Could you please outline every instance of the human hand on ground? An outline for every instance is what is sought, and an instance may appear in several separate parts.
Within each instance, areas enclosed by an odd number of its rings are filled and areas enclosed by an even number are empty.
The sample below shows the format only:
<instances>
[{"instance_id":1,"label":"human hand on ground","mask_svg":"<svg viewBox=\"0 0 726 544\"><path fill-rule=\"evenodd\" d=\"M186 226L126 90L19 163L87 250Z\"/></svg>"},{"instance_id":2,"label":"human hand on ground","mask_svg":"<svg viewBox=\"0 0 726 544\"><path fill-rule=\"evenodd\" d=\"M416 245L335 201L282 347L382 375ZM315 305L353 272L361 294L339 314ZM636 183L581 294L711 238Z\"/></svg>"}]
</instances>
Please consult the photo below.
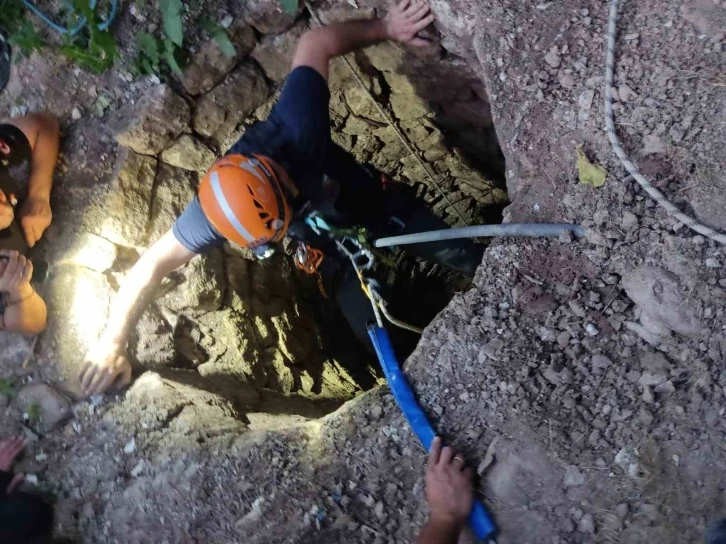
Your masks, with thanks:
<instances>
[{"instance_id":1,"label":"human hand on ground","mask_svg":"<svg viewBox=\"0 0 726 544\"><path fill-rule=\"evenodd\" d=\"M30 247L33 247L43 234L50 224L52 219L52 212L48 199L29 197L23 204L18 215L20 224L23 230L27 242Z\"/></svg>"},{"instance_id":2,"label":"human hand on ground","mask_svg":"<svg viewBox=\"0 0 726 544\"><path fill-rule=\"evenodd\" d=\"M391 10L384 20L386 27L386 31L389 39L418 47L423 47L429 45L430 41L417 37L417 34L431 24L435 20L434 15L430 13L430 7L425 0L402 0L396 7Z\"/></svg>"},{"instance_id":3,"label":"human hand on ground","mask_svg":"<svg viewBox=\"0 0 726 544\"><path fill-rule=\"evenodd\" d=\"M430 523L443 527L460 528L464 525L473 506L473 490L472 486L473 472L472 467L467 467L463 458L456 450L450 447L443 447L441 439L437 436L433 441L429 456L425 478L426 486L426 495L430 513Z\"/></svg>"},{"instance_id":4,"label":"human hand on ground","mask_svg":"<svg viewBox=\"0 0 726 544\"><path fill-rule=\"evenodd\" d=\"M86 395L102 394L110 388L119 389L131 383L132 368L125 354L124 346L119 343L101 340L86 356L84 367L80 374L81 386Z\"/></svg>"},{"instance_id":5,"label":"human hand on ground","mask_svg":"<svg viewBox=\"0 0 726 544\"><path fill-rule=\"evenodd\" d=\"M22 452L25 447L25 441L18 438L13 438L0 441L0 471L6 472L10 472L15 461L18 455ZM7 487L6 492L8 494L12 493L22 482L24 478L24 474L15 474Z\"/></svg>"},{"instance_id":6,"label":"human hand on ground","mask_svg":"<svg viewBox=\"0 0 726 544\"><path fill-rule=\"evenodd\" d=\"M10 226L14 218L14 210L8 199L7 195L2 191L0 189L0 231Z\"/></svg>"},{"instance_id":7,"label":"human hand on ground","mask_svg":"<svg viewBox=\"0 0 726 544\"><path fill-rule=\"evenodd\" d=\"M11 298L24 298L24 291L31 289L30 282L33 270L32 262L24 256L13 250L0 250L0 292L8 292Z\"/></svg>"}]
</instances>

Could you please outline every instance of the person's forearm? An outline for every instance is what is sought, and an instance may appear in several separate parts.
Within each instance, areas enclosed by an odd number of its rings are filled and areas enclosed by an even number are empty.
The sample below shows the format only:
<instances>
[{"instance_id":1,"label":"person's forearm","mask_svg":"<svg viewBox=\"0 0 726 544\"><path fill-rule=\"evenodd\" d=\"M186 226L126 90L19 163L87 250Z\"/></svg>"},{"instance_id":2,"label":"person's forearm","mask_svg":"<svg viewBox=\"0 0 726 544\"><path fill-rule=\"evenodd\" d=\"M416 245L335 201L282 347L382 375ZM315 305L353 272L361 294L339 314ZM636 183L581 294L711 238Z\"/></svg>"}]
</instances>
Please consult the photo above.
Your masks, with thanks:
<instances>
[{"instance_id":1,"label":"person's forearm","mask_svg":"<svg viewBox=\"0 0 726 544\"><path fill-rule=\"evenodd\" d=\"M30 336L36 335L45 330L47 322L47 310L46 305L42 298L37 294L32 286L27 284L17 292L10 295L7 301L4 316L4 325L6 330L12 332Z\"/></svg>"},{"instance_id":2,"label":"person's forearm","mask_svg":"<svg viewBox=\"0 0 726 544\"><path fill-rule=\"evenodd\" d=\"M455 524L439 523L434 520L429 520L422 530L415 544L457 544L459 536L463 527Z\"/></svg>"},{"instance_id":3,"label":"person's forearm","mask_svg":"<svg viewBox=\"0 0 726 544\"><path fill-rule=\"evenodd\" d=\"M103 342L125 345L131 331L136 324L137 320L149 304L155 290L163 278L156 270L152 262L142 256L140 260L132 267L112 302L108 322L102 337Z\"/></svg>"},{"instance_id":4,"label":"person's forearm","mask_svg":"<svg viewBox=\"0 0 726 544\"><path fill-rule=\"evenodd\" d=\"M49 200L54 170L58 159L59 147L59 133L57 121L52 116L40 113L37 117L38 132L35 141L31 142L33 149L30 174L28 184L28 198L33 198L45 200Z\"/></svg>"},{"instance_id":5,"label":"person's forearm","mask_svg":"<svg viewBox=\"0 0 726 544\"><path fill-rule=\"evenodd\" d=\"M370 20L357 20L338 23L316 28L306 33L302 39L311 42L314 46L323 49L330 58L340 56L385 41L389 39L387 27L384 19L372 19Z\"/></svg>"}]
</instances>

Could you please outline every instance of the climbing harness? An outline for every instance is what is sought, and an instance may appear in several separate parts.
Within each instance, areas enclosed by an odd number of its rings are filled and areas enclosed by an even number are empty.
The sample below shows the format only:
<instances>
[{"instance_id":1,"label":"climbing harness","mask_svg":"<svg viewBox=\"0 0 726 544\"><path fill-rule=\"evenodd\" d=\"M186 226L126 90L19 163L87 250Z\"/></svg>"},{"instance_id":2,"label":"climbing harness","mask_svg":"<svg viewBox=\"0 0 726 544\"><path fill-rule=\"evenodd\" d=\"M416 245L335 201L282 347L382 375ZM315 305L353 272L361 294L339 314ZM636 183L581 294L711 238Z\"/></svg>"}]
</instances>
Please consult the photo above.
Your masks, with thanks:
<instances>
[{"instance_id":1,"label":"climbing harness","mask_svg":"<svg viewBox=\"0 0 726 544\"><path fill-rule=\"evenodd\" d=\"M623 149L620 141L616 133L614 117L612 91L614 80L615 51L618 10L618 0L611 0L607 40L607 49L605 83L604 94L605 98L604 102L606 126L606 132L615 153L624 167L646 192L662 207L672 216L693 230L722 244L726 244L726 235L715 230L699 222L694 218L684 213L669 201L663 193L652 185L641 173L638 168L629 158Z\"/></svg>"},{"instance_id":2,"label":"climbing harness","mask_svg":"<svg viewBox=\"0 0 726 544\"><path fill-rule=\"evenodd\" d=\"M310 275L317 273L323 261L324 257L323 252L308 245L303 243L300 243L297 248L294 258L295 264L298 269Z\"/></svg>"},{"instance_id":3,"label":"climbing harness","mask_svg":"<svg viewBox=\"0 0 726 544\"><path fill-rule=\"evenodd\" d=\"M419 334L423 334L423 329L412 325L397 319L391 315L387 307L387 303L380 294L378 290L377 283L372 280L368 280L367 285L367 294L373 305L375 310L376 304L380 311L386 318L389 322L398 327Z\"/></svg>"},{"instance_id":4,"label":"climbing harness","mask_svg":"<svg viewBox=\"0 0 726 544\"><path fill-rule=\"evenodd\" d=\"M322 276L319 270L324 259L323 252L308 245L300 242L293 258L295 264L298 269L309 275L316 275L319 289L324 298L329 298L323 284Z\"/></svg>"},{"instance_id":5,"label":"climbing harness","mask_svg":"<svg viewBox=\"0 0 726 544\"><path fill-rule=\"evenodd\" d=\"M389 311L385 300L380 294L380 284L373 278L369 277L365 274L374 267L375 258L372 252L364 247L354 238L345 237L335 241L339 249L351 261L359 280L363 291L371 303L376 319L377 324L382 328L383 324L382 316L395 326L419 334L423 334L423 329L419 328L393 317Z\"/></svg>"},{"instance_id":6,"label":"climbing harness","mask_svg":"<svg viewBox=\"0 0 726 544\"><path fill-rule=\"evenodd\" d=\"M359 280L362 290L371 303L375 314L377 323L382 326L384 316L392 324L400 328L421 334L423 330L398 319L391 315L384 298L380 295L381 287L375 279L370 277L368 273L373 270L377 259L385 264L394 265L393 261L378 253L369 242L366 229L360 228L338 228L333 226L316 210L306 216L305 222L316 234L328 236L335 244L340 253L350 261ZM311 253L311 248L304 244L297 247L295 258L297 267L303 270L311 267L308 263L316 260L316 255ZM323 259L322 252L316 250L319 254L321 264Z\"/></svg>"},{"instance_id":7,"label":"climbing harness","mask_svg":"<svg viewBox=\"0 0 726 544\"><path fill-rule=\"evenodd\" d=\"M77 24L72 27L65 27L55 22L35 5L31 0L23 0L23 3L45 23L51 28L62 34L67 34L74 36L83 30L89 22L84 16L80 16ZM107 18L98 25L99 30L104 31L108 30L115 19L117 14L118 0L111 0L110 10ZM95 10L99 0L89 0L89 6L91 10ZM71 13L75 13L75 8L70 0L65 2Z\"/></svg>"}]
</instances>

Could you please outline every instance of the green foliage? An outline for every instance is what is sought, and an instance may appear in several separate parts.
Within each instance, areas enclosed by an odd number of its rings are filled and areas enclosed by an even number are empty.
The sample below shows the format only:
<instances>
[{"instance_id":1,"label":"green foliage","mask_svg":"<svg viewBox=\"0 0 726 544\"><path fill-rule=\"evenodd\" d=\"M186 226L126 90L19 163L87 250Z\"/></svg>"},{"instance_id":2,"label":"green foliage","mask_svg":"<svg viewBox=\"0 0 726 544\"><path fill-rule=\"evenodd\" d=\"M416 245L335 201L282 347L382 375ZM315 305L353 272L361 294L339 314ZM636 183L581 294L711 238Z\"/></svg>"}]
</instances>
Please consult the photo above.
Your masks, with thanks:
<instances>
[{"instance_id":1,"label":"green foliage","mask_svg":"<svg viewBox=\"0 0 726 544\"><path fill-rule=\"evenodd\" d=\"M200 26L205 31L215 40L221 51L226 56L233 57L237 54L236 49L224 27L209 19L201 21Z\"/></svg>"},{"instance_id":2,"label":"green foliage","mask_svg":"<svg viewBox=\"0 0 726 544\"><path fill-rule=\"evenodd\" d=\"M145 75L159 72L160 68L160 59L159 46L158 42L154 36L145 32L140 32L137 36L137 56L134 67L136 72Z\"/></svg>"},{"instance_id":3,"label":"green foliage","mask_svg":"<svg viewBox=\"0 0 726 544\"><path fill-rule=\"evenodd\" d=\"M28 407L27 411L28 419L32 423L39 423L41 420L41 410L40 405L36 403L31 403Z\"/></svg>"},{"instance_id":4,"label":"green foliage","mask_svg":"<svg viewBox=\"0 0 726 544\"><path fill-rule=\"evenodd\" d=\"M137 48L138 52L132 70L137 74L147 75L161 72L162 64L177 75L182 74L182 66L186 63L185 54L182 48L184 31L182 17L183 5L181 0L160 0L160 7L162 18L164 35L164 39L157 39L152 35L141 31L137 37Z\"/></svg>"},{"instance_id":5,"label":"green foliage","mask_svg":"<svg viewBox=\"0 0 726 544\"><path fill-rule=\"evenodd\" d=\"M9 35L8 40L10 44L18 48L22 55L29 56L35 51L39 51L47 45L41 34L37 32L30 20L25 20L21 27L11 34Z\"/></svg>"},{"instance_id":6,"label":"green foliage","mask_svg":"<svg viewBox=\"0 0 726 544\"><path fill-rule=\"evenodd\" d=\"M23 22L25 9L20 0L0 0L0 30L3 30L9 34L17 32L21 27Z\"/></svg>"},{"instance_id":7,"label":"green foliage","mask_svg":"<svg viewBox=\"0 0 726 544\"><path fill-rule=\"evenodd\" d=\"M8 379L0 378L0 394L10 398L14 397L16 393L14 383Z\"/></svg>"},{"instance_id":8,"label":"green foliage","mask_svg":"<svg viewBox=\"0 0 726 544\"><path fill-rule=\"evenodd\" d=\"M176 45L172 40L167 38L168 39L163 40L163 57L169 67L175 74L180 75L182 74L181 64L185 64L184 51L176 46Z\"/></svg>"},{"instance_id":9,"label":"green foliage","mask_svg":"<svg viewBox=\"0 0 726 544\"><path fill-rule=\"evenodd\" d=\"M284 10L290 14L294 14L297 12L299 5L299 0L280 0Z\"/></svg>"},{"instance_id":10,"label":"green foliage","mask_svg":"<svg viewBox=\"0 0 726 544\"><path fill-rule=\"evenodd\" d=\"M237 52L235 47L224 28L218 25L217 27L211 34L213 38L216 42L220 49L223 54L228 57L234 57Z\"/></svg>"},{"instance_id":11,"label":"green foliage","mask_svg":"<svg viewBox=\"0 0 726 544\"><path fill-rule=\"evenodd\" d=\"M182 16L183 5L181 0L160 0L160 6L162 17L164 33L177 47L182 47L184 34Z\"/></svg>"},{"instance_id":12,"label":"green foliage","mask_svg":"<svg viewBox=\"0 0 726 544\"><path fill-rule=\"evenodd\" d=\"M161 40L156 39L153 35L142 32L137 37L137 46L138 52L132 70L135 74L148 75L154 73L158 74L161 70L162 62L173 72L178 75L182 73L182 67L185 63L184 51L168 38Z\"/></svg>"},{"instance_id":13,"label":"green foliage","mask_svg":"<svg viewBox=\"0 0 726 544\"><path fill-rule=\"evenodd\" d=\"M73 38L68 34L60 49L61 53L75 61L81 67L97 74L102 73L113 65L118 55L118 48L114 37L109 31L101 31L98 27L100 19L95 10L91 8L87 0L74 0L73 5L79 14L85 17L88 22L83 31Z\"/></svg>"},{"instance_id":14,"label":"green foliage","mask_svg":"<svg viewBox=\"0 0 726 544\"><path fill-rule=\"evenodd\" d=\"M111 103L110 99L104 94L100 94L97 98L92 107L96 114L96 116L100 118L103 117L106 111L109 107Z\"/></svg>"}]
</instances>

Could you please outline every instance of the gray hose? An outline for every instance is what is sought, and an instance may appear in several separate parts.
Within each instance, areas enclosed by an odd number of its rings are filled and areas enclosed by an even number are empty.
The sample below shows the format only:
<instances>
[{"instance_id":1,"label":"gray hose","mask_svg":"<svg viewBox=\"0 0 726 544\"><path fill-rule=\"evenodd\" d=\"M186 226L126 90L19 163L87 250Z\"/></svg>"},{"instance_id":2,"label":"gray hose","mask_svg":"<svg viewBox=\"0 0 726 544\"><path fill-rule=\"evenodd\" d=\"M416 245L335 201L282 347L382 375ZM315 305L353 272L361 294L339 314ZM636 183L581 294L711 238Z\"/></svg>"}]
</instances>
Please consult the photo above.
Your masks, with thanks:
<instances>
[{"instance_id":1,"label":"gray hose","mask_svg":"<svg viewBox=\"0 0 726 544\"><path fill-rule=\"evenodd\" d=\"M486 237L558 237L565 232L569 232L576 237L585 237L585 229L578 225L568 224L498 224L494 225L481 225L404 235L379 239L374 242L376 248L449 240L465 238Z\"/></svg>"}]
</instances>

